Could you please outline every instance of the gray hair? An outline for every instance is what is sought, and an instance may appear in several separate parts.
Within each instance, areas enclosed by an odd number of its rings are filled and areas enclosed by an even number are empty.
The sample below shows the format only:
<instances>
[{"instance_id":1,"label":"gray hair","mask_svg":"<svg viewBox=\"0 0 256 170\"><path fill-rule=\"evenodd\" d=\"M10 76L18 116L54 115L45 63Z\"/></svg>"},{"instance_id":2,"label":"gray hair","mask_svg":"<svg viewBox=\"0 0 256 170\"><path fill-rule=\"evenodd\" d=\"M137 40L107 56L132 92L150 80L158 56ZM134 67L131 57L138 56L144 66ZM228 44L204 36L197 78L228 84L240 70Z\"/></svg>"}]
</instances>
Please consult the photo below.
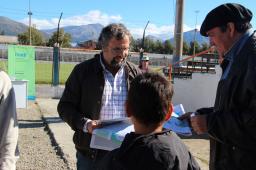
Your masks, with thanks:
<instances>
[{"instance_id":1,"label":"gray hair","mask_svg":"<svg viewBox=\"0 0 256 170\"><path fill-rule=\"evenodd\" d=\"M129 31L123 24L119 23L112 23L103 28L101 32L99 37L98 42L101 48L104 48L108 46L109 42L112 38L117 38L115 39L120 40L124 39L125 36L128 36L130 40L131 39L131 35Z\"/></svg>"}]
</instances>

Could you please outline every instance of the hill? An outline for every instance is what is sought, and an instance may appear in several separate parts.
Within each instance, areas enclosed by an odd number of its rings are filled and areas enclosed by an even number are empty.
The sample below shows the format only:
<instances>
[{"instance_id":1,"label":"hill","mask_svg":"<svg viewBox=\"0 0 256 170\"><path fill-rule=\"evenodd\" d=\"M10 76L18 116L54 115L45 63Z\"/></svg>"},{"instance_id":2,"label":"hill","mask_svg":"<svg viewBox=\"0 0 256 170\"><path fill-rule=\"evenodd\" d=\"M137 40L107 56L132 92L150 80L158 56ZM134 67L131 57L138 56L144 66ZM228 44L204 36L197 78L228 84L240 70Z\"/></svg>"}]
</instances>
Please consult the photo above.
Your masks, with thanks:
<instances>
[{"instance_id":1,"label":"hill","mask_svg":"<svg viewBox=\"0 0 256 170\"><path fill-rule=\"evenodd\" d=\"M72 38L72 42L76 42L76 43L89 40L97 40L101 31L103 27L103 25L99 24L90 24L86 25L76 26L71 26L61 27L64 29L65 33L67 33L71 34ZM56 27L55 29L44 30L40 30L42 31L46 33L46 34L50 36L54 32L56 31Z\"/></svg>"},{"instance_id":2,"label":"hill","mask_svg":"<svg viewBox=\"0 0 256 170\"><path fill-rule=\"evenodd\" d=\"M193 42L194 40L195 31L194 29L183 33L183 40L187 43L188 43L189 46L190 42ZM209 43L209 42L208 38L201 35L199 31L196 31L196 35L195 39L200 45L204 43ZM174 38L171 38L171 42L174 43Z\"/></svg>"},{"instance_id":3,"label":"hill","mask_svg":"<svg viewBox=\"0 0 256 170\"><path fill-rule=\"evenodd\" d=\"M25 25L25 24L17 22L6 17L0 16L0 32L2 32L3 31L5 35L11 35L16 36L20 33L24 32L27 30L28 26Z\"/></svg>"},{"instance_id":4,"label":"hill","mask_svg":"<svg viewBox=\"0 0 256 170\"><path fill-rule=\"evenodd\" d=\"M62 27L66 33L67 33L71 34L72 40L73 43L77 43L82 42L89 40L97 40L101 31L103 27L103 25L99 24L87 24L89 25L74 26L70 26ZM17 36L17 35L26 31L28 27L25 24L17 22L6 17L0 16L0 33L3 31L5 35L12 35ZM158 40L163 41L167 39L170 39L170 35L166 34L159 34L157 35L147 35L146 37L150 38L154 40ZM188 43L188 44L192 41L194 40L194 30L189 30L191 31L184 32L183 37L184 41ZM196 34L196 41L200 44L209 42L207 37L204 37L200 35L199 31L197 31ZM52 29L44 30L40 30L44 38L47 39L52 35L52 33L56 31L56 28ZM141 39L142 37L136 34L132 35L136 40L137 38ZM173 43L175 38L171 38L171 42Z\"/></svg>"}]
</instances>

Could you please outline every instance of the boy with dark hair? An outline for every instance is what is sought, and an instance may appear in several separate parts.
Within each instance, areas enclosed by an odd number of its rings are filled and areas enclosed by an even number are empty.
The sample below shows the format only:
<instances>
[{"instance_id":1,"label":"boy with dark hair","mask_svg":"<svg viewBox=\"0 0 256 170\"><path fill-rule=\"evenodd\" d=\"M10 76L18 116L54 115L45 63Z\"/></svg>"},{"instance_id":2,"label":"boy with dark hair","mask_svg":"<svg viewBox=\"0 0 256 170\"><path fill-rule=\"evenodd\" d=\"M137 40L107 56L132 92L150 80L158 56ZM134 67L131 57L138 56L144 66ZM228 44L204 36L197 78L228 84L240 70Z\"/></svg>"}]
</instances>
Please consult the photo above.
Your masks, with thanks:
<instances>
[{"instance_id":1,"label":"boy with dark hair","mask_svg":"<svg viewBox=\"0 0 256 170\"><path fill-rule=\"evenodd\" d=\"M173 110L172 102L173 90L171 83L162 76L156 73L146 73L137 76L132 82L128 94L126 105L126 111L134 125L135 132L132 132L126 135L121 147L112 151L102 160L100 169L112 169L110 170L119 169L117 170L126 169L132 170L137 169L145 169L166 170L175 169L185 170L200 169L197 163L187 148L175 133L170 130L163 129L164 122L170 118Z\"/></svg>"}]
</instances>

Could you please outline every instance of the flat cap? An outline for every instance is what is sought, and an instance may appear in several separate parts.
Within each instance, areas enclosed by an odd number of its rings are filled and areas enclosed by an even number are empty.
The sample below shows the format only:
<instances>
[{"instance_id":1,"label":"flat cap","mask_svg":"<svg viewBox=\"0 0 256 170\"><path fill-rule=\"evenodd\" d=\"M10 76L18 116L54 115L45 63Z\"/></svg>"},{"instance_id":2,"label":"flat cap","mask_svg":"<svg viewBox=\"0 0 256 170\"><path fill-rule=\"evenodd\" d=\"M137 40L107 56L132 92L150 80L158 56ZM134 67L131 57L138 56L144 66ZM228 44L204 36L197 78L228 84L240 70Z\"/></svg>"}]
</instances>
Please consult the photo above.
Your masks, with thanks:
<instances>
[{"instance_id":1,"label":"flat cap","mask_svg":"<svg viewBox=\"0 0 256 170\"><path fill-rule=\"evenodd\" d=\"M232 22L236 23L239 22L241 23L250 22L250 19L251 21L253 15L251 11L245 7L239 4L233 3L225 3L227 4L223 4L217 7L208 13L203 22L201 26L200 31L201 35L206 36L207 36L206 32L215 27L222 26L228 23L228 22Z\"/></svg>"}]
</instances>

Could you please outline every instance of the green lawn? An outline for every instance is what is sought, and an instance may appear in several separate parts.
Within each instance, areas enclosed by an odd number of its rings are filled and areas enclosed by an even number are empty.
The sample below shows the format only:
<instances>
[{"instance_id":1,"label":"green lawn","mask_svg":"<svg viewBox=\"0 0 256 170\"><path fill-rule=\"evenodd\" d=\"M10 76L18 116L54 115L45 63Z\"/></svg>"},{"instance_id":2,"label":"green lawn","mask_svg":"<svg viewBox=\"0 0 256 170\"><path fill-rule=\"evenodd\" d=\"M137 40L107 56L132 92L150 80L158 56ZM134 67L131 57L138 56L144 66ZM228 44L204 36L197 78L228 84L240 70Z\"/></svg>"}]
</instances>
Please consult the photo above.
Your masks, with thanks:
<instances>
[{"instance_id":1,"label":"green lawn","mask_svg":"<svg viewBox=\"0 0 256 170\"><path fill-rule=\"evenodd\" d=\"M52 80L52 63L48 62L36 62L36 72L35 70L36 78L36 84L51 84ZM64 84L66 80L71 72L75 65L76 64L65 63L61 63L60 67L60 71L59 78L60 84ZM0 68L5 71L7 72L8 68L7 65L7 61L0 61Z\"/></svg>"},{"instance_id":2,"label":"green lawn","mask_svg":"<svg viewBox=\"0 0 256 170\"><path fill-rule=\"evenodd\" d=\"M52 63L50 62L36 62L36 84L51 84L52 80ZM61 63L60 68L60 76L59 78L60 84L64 84L69 75L73 69L75 65L74 63ZM0 61L0 68L5 71L7 72L8 68L8 66L7 61ZM150 66L152 70L157 72L162 73L162 70L163 66Z\"/></svg>"}]
</instances>

